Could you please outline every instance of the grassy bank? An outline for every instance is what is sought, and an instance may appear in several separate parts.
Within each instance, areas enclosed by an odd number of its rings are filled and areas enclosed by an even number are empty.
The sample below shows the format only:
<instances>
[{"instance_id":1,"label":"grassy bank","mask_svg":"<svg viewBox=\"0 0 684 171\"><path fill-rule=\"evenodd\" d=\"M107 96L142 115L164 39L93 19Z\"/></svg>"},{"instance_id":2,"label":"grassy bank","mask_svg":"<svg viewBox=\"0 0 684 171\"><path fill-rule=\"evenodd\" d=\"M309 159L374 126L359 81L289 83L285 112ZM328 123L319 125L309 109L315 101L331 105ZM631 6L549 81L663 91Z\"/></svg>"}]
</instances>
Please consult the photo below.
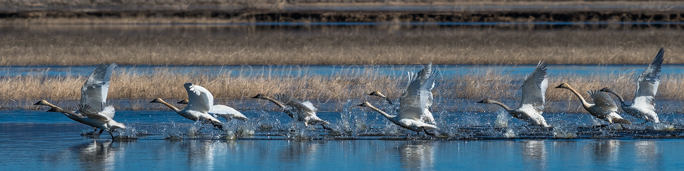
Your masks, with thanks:
<instances>
[{"instance_id":1,"label":"grassy bank","mask_svg":"<svg viewBox=\"0 0 684 171\"><path fill-rule=\"evenodd\" d=\"M455 29L432 27L413 29L404 29L398 26L380 26L370 29L340 28L267 29L261 30L255 27L189 26L91 26L73 25L63 26L46 25L42 26L5 26L0 37L0 65L90 65L115 62L122 65L319 65L386 64L424 64L430 62L437 64L536 64L540 59L550 64L645 64L650 62L659 48L665 47L665 64L684 64L684 33L680 30L655 29L633 30L535 30Z\"/></svg>"},{"instance_id":2,"label":"grassy bank","mask_svg":"<svg viewBox=\"0 0 684 171\"><path fill-rule=\"evenodd\" d=\"M227 74L213 75L163 73L152 75L140 75L124 72L113 75L109 94L109 98L118 109L131 110L164 109L162 105L146 104L149 100L159 97L170 101L187 98L182 83L191 82L205 87L213 93L218 103L228 103L239 109L266 109L275 110L275 106L263 101L251 99L254 95L261 93L269 94L282 93L289 94L297 98L310 100L325 110L340 110L344 102L359 103L365 100L370 100L384 106L378 99L368 99L367 93L373 90L385 92L391 99L397 99L406 84L405 77L382 76L372 71L357 75L311 76L276 77L262 76L231 76ZM434 90L436 110L450 110L477 111L498 110L499 107L479 105L473 103L483 98L489 98L506 102L511 106L515 106L520 95L519 89L522 83L523 76L510 77L491 70L471 74L438 79L438 86ZM17 76L0 78L0 95L4 97L0 103L6 108L26 108L37 109L30 104L41 99L45 99L73 107L80 96L80 89L86 77L54 77L32 76ZM635 91L634 75L630 74L594 75L586 77L570 75L550 78L549 87L546 94L549 105L546 111L567 112L583 112L578 106L577 98L566 90L555 89L554 87L562 82L567 82L583 93L587 90L610 87L631 101ZM664 76L658 92L657 100L684 100L683 91L679 86L684 79L683 75Z\"/></svg>"}]
</instances>

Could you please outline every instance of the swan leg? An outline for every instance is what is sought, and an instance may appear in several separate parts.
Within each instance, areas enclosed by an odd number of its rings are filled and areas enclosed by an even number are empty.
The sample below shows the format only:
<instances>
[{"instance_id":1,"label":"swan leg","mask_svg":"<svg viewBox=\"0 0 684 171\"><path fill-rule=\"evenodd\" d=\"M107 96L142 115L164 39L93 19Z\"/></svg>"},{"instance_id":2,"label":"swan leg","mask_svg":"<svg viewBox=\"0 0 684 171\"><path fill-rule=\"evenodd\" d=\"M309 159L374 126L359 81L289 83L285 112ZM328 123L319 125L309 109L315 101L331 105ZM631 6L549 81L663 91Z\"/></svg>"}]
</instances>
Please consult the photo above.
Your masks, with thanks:
<instances>
[{"instance_id":1,"label":"swan leg","mask_svg":"<svg viewBox=\"0 0 684 171\"><path fill-rule=\"evenodd\" d=\"M102 128L97 135L98 135L102 134L104 130Z\"/></svg>"},{"instance_id":2,"label":"swan leg","mask_svg":"<svg viewBox=\"0 0 684 171\"><path fill-rule=\"evenodd\" d=\"M113 140L114 138L114 137L112 133L108 131L108 132L110 135Z\"/></svg>"},{"instance_id":3,"label":"swan leg","mask_svg":"<svg viewBox=\"0 0 684 171\"><path fill-rule=\"evenodd\" d=\"M437 135L433 133L429 133L426 129L423 129L426 134L434 137L435 136Z\"/></svg>"}]
</instances>

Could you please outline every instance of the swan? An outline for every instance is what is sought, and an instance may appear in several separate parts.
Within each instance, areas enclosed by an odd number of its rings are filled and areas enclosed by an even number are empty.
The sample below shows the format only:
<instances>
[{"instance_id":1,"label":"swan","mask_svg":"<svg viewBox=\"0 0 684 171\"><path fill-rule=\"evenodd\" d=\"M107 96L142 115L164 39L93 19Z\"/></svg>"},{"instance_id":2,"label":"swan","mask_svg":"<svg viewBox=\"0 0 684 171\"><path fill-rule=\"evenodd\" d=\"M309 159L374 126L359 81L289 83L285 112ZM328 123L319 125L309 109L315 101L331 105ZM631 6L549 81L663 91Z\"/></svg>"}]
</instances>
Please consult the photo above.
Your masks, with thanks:
<instances>
[{"instance_id":1,"label":"swan","mask_svg":"<svg viewBox=\"0 0 684 171\"><path fill-rule=\"evenodd\" d=\"M646 122L651 121L655 123L660 123L658 115L655 111L655 97L660 81L658 74L661 70L661 66L664 59L663 58L664 50L665 49L661 48L652 62L644 71L637 80L637 89L632 104L627 104L621 96L607 87L599 90L603 92L608 92L618 97L622 108L625 113L629 114L637 118L644 119Z\"/></svg>"},{"instance_id":2,"label":"swan","mask_svg":"<svg viewBox=\"0 0 684 171\"><path fill-rule=\"evenodd\" d=\"M501 106L512 116L525 121L533 125L545 127L551 127L546 122L542 115L545 102L545 94L548 84L548 79L546 73L546 64L540 61L535 69L525 80L522 86L522 96L520 105L517 109L512 109L500 102L489 99L484 99L476 103L495 104Z\"/></svg>"},{"instance_id":3,"label":"swan","mask_svg":"<svg viewBox=\"0 0 684 171\"><path fill-rule=\"evenodd\" d=\"M189 104L182 110L181 110L159 98L155 98L154 100L148 103L160 103L170 108L177 113L182 116L193 121L201 121L204 123L211 123L215 127L219 129L223 129L222 123L218 119L207 113L212 109L213 103L213 95L206 89L198 85L194 85L191 83L185 83L184 86L188 94Z\"/></svg>"},{"instance_id":4,"label":"swan","mask_svg":"<svg viewBox=\"0 0 684 171\"><path fill-rule=\"evenodd\" d=\"M593 90L588 92L595 104L591 104L586 101L580 94L566 83L563 83L555 88L561 88L570 90L573 93L579 98L581 102L583 107L592 115L600 119L602 119L612 124L612 123L631 124L631 122L627 120L622 118L617 112L617 106L613 100L611 99L609 95L602 92Z\"/></svg>"},{"instance_id":5,"label":"swan","mask_svg":"<svg viewBox=\"0 0 684 171\"><path fill-rule=\"evenodd\" d=\"M248 118L240 112L231 107L224 105L213 105L211 109L208 113L213 114L214 114L215 118L216 116L224 118L225 120L229 122L233 119L235 119L240 120L245 122L249 119ZM189 99L185 99L178 102L176 103L183 104L189 104Z\"/></svg>"},{"instance_id":6,"label":"swan","mask_svg":"<svg viewBox=\"0 0 684 171\"><path fill-rule=\"evenodd\" d=\"M42 105L52 107L46 112L58 112L63 114L74 121L94 127L96 132L100 128L98 135L105 131L107 131L114 140L112 132L117 129L123 129L127 128L124 124L116 122L113 118L115 114L115 109L111 106L106 106L106 100L110 82L110 80L113 70L117 65L113 63L109 65L102 64L95 69L81 88L81 98L78 107L78 111L73 112L71 111L67 111L45 100L41 100L33 105Z\"/></svg>"},{"instance_id":7,"label":"swan","mask_svg":"<svg viewBox=\"0 0 684 171\"><path fill-rule=\"evenodd\" d=\"M360 104L357 106L368 107L384 116L392 122L404 128L414 131L418 133L424 131L426 134L435 135L428 132L428 130L437 130L438 128L433 124L426 123L425 120L430 120L434 123L434 119L428 109L431 105L433 100L431 90L434 86L434 77L431 73L431 65L428 65L416 74L409 73L409 84L400 97L400 103L398 115L392 116L366 102Z\"/></svg>"},{"instance_id":8,"label":"swan","mask_svg":"<svg viewBox=\"0 0 684 171\"><path fill-rule=\"evenodd\" d=\"M420 97L426 97L426 99L420 99L422 100L426 100L425 105L423 112L420 116L420 120L424 122L429 124L436 125L436 123L432 114L428 109L432 106L433 100L433 96L432 92L431 92L435 85L433 76L432 67L431 63L427 65L416 74L409 72L409 84L417 80L417 85L412 88L423 88L420 90L415 90L425 94ZM374 91L368 94L368 95L372 96L376 96L384 99L391 105L393 105L392 101L382 93L378 91ZM400 111L400 107L396 109L398 113Z\"/></svg>"},{"instance_id":9,"label":"swan","mask_svg":"<svg viewBox=\"0 0 684 171\"><path fill-rule=\"evenodd\" d=\"M273 98L267 96L262 94L258 94L252 98L263 99L270 101L275 104L279 107L289 116L299 122L304 122L306 128L309 125L321 125L325 129L332 129L327 127L330 123L319 118L316 114L317 110L310 101L301 102L287 95L283 94L275 94Z\"/></svg>"}]
</instances>

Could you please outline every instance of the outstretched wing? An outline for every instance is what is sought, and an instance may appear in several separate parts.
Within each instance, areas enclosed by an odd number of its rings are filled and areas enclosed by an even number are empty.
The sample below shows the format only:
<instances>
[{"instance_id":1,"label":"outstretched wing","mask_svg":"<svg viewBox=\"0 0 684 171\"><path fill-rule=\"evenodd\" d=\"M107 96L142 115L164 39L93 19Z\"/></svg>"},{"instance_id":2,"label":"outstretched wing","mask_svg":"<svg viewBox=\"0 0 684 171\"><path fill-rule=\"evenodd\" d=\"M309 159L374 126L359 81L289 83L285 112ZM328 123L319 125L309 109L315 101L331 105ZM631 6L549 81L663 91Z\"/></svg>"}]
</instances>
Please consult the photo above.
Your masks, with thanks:
<instances>
[{"instance_id":1,"label":"outstretched wing","mask_svg":"<svg viewBox=\"0 0 684 171\"><path fill-rule=\"evenodd\" d=\"M537 112L542 112L544 108L545 100L545 92L547 88L548 84L548 80L547 76L546 67L547 65L540 61L534 71L529 75L528 75L523 84L522 89L522 96L520 106L527 104L532 105Z\"/></svg>"},{"instance_id":2,"label":"outstretched wing","mask_svg":"<svg viewBox=\"0 0 684 171\"><path fill-rule=\"evenodd\" d=\"M117 65L113 63L109 65L102 64L95 69L91 74L87 80L82 87L81 92L81 98L78 106L90 106L93 110L98 111L102 111L105 105L111 77L113 70ZM87 113L89 111L80 111L83 109L79 108L79 112L83 113Z\"/></svg>"},{"instance_id":3,"label":"outstretched wing","mask_svg":"<svg viewBox=\"0 0 684 171\"><path fill-rule=\"evenodd\" d=\"M402 94L400 98L400 110L398 116L401 119L414 119L418 120L426 107L427 97L422 89L421 80L419 79L419 75L415 75L409 72L409 84Z\"/></svg>"},{"instance_id":4,"label":"outstretched wing","mask_svg":"<svg viewBox=\"0 0 684 171\"><path fill-rule=\"evenodd\" d=\"M659 74L661 70L661 66L664 60L663 56L664 54L664 50L662 47L652 62L644 71L639 77L637 81L637 88L634 100L633 105L639 106L643 106L651 108L651 110L655 110L655 97L660 81L658 74Z\"/></svg>"},{"instance_id":5,"label":"outstretched wing","mask_svg":"<svg viewBox=\"0 0 684 171\"><path fill-rule=\"evenodd\" d=\"M214 114L225 118L228 120L232 117L238 118L242 118L246 119L246 116L244 115L240 112L231 107L223 105L214 105L208 113Z\"/></svg>"},{"instance_id":6,"label":"outstretched wing","mask_svg":"<svg viewBox=\"0 0 684 171\"><path fill-rule=\"evenodd\" d=\"M590 96L593 100L596 106L603 109L609 109L609 110L617 112L618 108L616 104L612 98L607 94L596 90L591 90L593 91L588 91L588 92Z\"/></svg>"},{"instance_id":7,"label":"outstretched wing","mask_svg":"<svg viewBox=\"0 0 684 171\"><path fill-rule=\"evenodd\" d=\"M191 110L193 110L201 112L208 112L212 109L213 103L213 96L208 90L203 87L198 85L194 85L191 83L187 83L183 86L185 87L188 94L188 99L189 101L187 106L186 109Z\"/></svg>"}]
</instances>

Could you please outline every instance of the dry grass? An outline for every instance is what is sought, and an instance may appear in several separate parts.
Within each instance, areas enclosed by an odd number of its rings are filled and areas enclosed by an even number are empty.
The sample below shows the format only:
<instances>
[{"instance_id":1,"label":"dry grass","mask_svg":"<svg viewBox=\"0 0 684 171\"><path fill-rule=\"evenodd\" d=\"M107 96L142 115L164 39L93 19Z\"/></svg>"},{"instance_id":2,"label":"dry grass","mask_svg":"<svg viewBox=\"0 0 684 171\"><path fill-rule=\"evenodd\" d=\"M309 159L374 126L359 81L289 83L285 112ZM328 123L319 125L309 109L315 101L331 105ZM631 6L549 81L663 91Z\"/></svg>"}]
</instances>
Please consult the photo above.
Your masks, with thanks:
<instances>
[{"instance_id":1,"label":"dry grass","mask_svg":"<svg viewBox=\"0 0 684 171\"><path fill-rule=\"evenodd\" d=\"M254 27L188 26L6 26L0 36L0 65L90 65L114 62L124 65L283 65L287 64L306 65L377 64L423 64L431 61L436 64L535 64L541 59L550 64L642 64L649 63L659 48L665 47L666 64L684 64L684 34L681 30L550 30L491 30L434 28L430 27L406 30L392 26L380 26L374 29L334 28L263 30L256 31Z\"/></svg>"},{"instance_id":2,"label":"dry grass","mask_svg":"<svg viewBox=\"0 0 684 171\"><path fill-rule=\"evenodd\" d=\"M144 103L156 97L172 100L183 99L187 96L182 84L186 82L192 82L205 87L211 91L220 103L231 102L237 109L274 108L265 102L251 99L254 95L261 93L269 94L284 93L292 95L299 99L307 99L327 110L339 110L343 102L350 100L355 103L365 100L379 100L369 98L366 94L372 90L378 90L386 93L391 99L397 99L406 82L404 77L381 76L373 71L352 74L346 73L331 76L309 75L287 77L253 76L231 76L227 73L210 76L196 73L180 74L162 71L158 71L153 75L139 75L127 72L118 73L113 77L109 95L110 101L125 101L125 103L115 103L118 109L142 110L164 108L160 105L150 105ZM436 110L452 110L475 111L498 110L498 107L476 105L454 105L454 100L470 104L485 97L505 102L511 106L515 105L520 97L520 87L524 77L504 75L497 71L484 69L470 74L438 79L438 86L434 90ZM5 107L33 108L30 103L43 98L60 103L72 103L80 99L80 88L86 77L68 77L17 76L0 78L0 95L5 98L0 102ZM563 82L567 82L588 98L585 91L609 86L629 100L633 97L635 88L634 80L635 74L624 74L581 76L570 75L550 78L549 87L546 94L549 102L546 112L584 112L582 108L577 108L578 99L568 91L553 88ZM663 76L657 97L660 100L684 100L684 91L678 87L684 79L684 75ZM64 106L76 106L72 104Z\"/></svg>"}]
</instances>

